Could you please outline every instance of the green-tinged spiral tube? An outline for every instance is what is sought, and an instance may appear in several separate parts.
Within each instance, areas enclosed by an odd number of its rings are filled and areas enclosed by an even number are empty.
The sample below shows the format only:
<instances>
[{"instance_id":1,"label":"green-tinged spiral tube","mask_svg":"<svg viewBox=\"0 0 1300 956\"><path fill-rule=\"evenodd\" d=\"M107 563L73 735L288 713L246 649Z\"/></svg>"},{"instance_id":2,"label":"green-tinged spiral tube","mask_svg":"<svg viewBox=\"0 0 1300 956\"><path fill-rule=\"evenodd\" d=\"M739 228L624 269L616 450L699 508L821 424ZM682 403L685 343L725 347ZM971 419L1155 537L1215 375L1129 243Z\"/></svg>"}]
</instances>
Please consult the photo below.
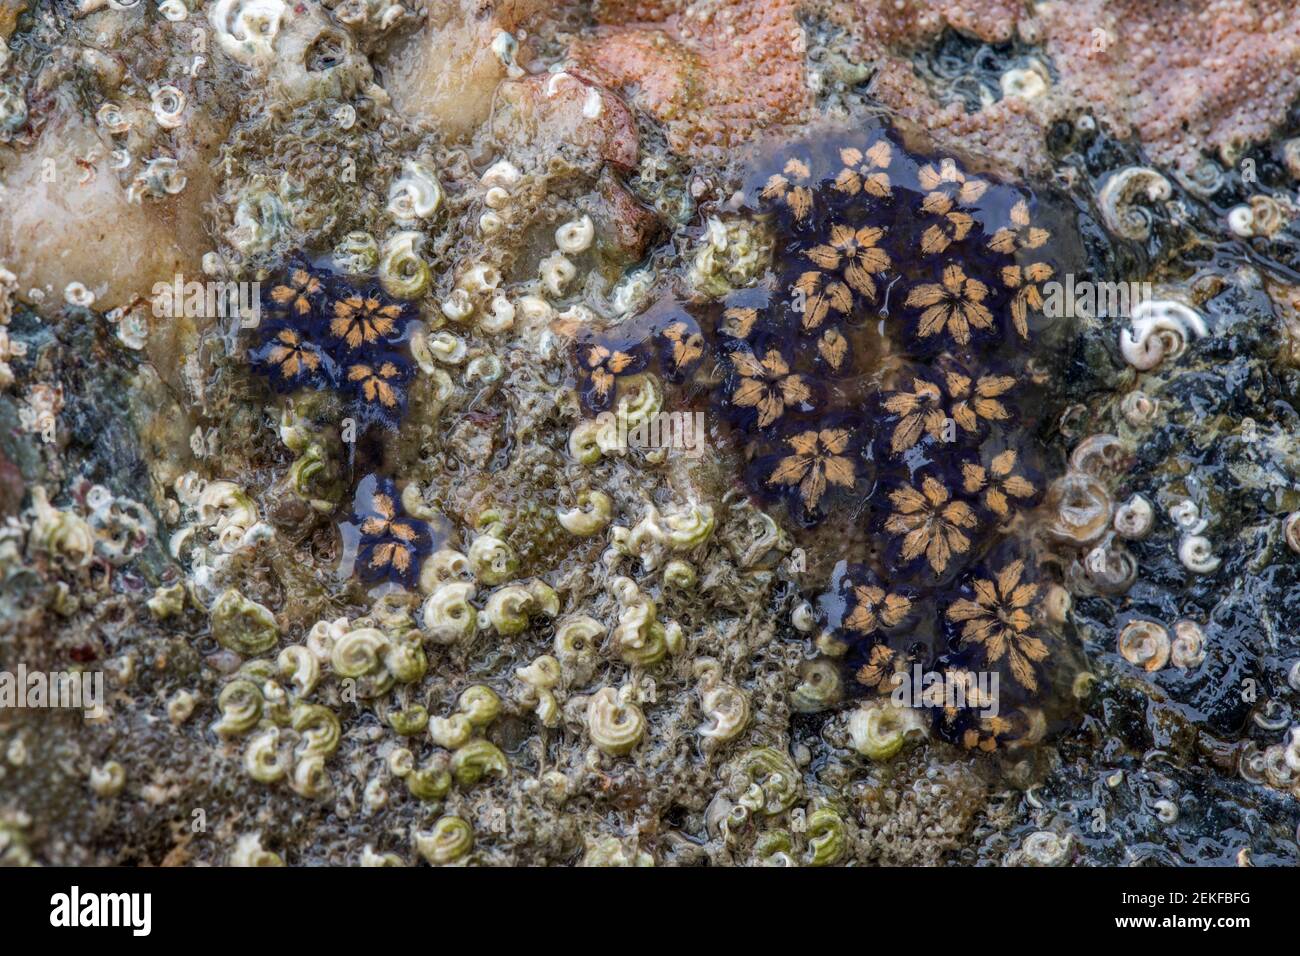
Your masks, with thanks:
<instances>
[{"instance_id":1,"label":"green-tinged spiral tube","mask_svg":"<svg viewBox=\"0 0 1300 956\"><path fill-rule=\"evenodd\" d=\"M470 637L477 627L478 612L471 602L476 590L474 584L460 581L449 581L437 587L430 595L424 605L421 616L423 628L435 642L442 644L452 644Z\"/></svg>"},{"instance_id":2,"label":"green-tinged spiral tube","mask_svg":"<svg viewBox=\"0 0 1300 956\"><path fill-rule=\"evenodd\" d=\"M625 755L635 748L644 735L646 727L644 715L636 704L624 699L614 688L604 687L591 697L586 708L586 719L588 731L593 744L603 752L612 756Z\"/></svg>"},{"instance_id":3,"label":"green-tinged spiral tube","mask_svg":"<svg viewBox=\"0 0 1300 956\"><path fill-rule=\"evenodd\" d=\"M582 615L567 619L556 628L553 643L556 658L564 665L571 668L578 668L595 662L598 647L606 632L605 626L590 616Z\"/></svg>"},{"instance_id":4,"label":"green-tinged spiral tube","mask_svg":"<svg viewBox=\"0 0 1300 956\"><path fill-rule=\"evenodd\" d=\"M529 615L535 604L532 594L525 587L518 585L511 585L497 589L489 596L485 608L485 613L493 628L501 635L508 636L521 633L528 628Z\"/></svg>"},{"instance_id":5,"label":"green-tinged spiral tube","mask_svg":"<svg viewBox=\"0 0 1300 956\"><path fill-rule=\"evenodd\" d=\"M262 714L263 700L259 687L252 681L245 679L236 679L227 684L222 690L218 698L218 705L222 717L215 727L216 732L223 736L234 736L246 733L258 724Z\"/></svg>"},{"instance_id":6,"label":"green-tinged spiral tube","mask_svg":"<svg viewBox=\"0 0 1300 956\"><path fill-rule=\"evenodd\" d=\"M815 713L828 709L838 702L842 695L842 682L837 664L831 659L825 657L803 663L800 669L801 678L792 695L791 702L795 710L801 713Z\"/></svg>"},{"instance_id":7,"label":"green-tinged spiral tube","mask_svg":"<svg viewBox=\"0 0 1300 956\"><path fill-rule=\"evenodd\" d=\"M668 516L664 519L669 547L676 551L685 551L693 549L704 543L711 536L715 526L715 520L712 507L706 504L692 503L687 509L680 513Z\"/></svg>"},{"instance_id":8,"label":"green-tinged spiral tube","mask_svg":"<svg viewBox=\"0 0 1300 956\"><path fill-rule=\"evenodd\" d=\"M518 569L518 560L514 553L506 543L494 534L486 533L480 535L472 542L467 554L479 582L489 585L501 584L513 578Z\"/></svg>"},{"instance_id":9,"label":"green-tinged spiral tube","mask_svg":"<svg viewBox=\"0 0 1300 956\"><path fill-rule=\"evenodd\" d=\"M762 747L745 753L736 761L733 785L742 791L738 802L748 807L752 812L769 816L788 810L798 798L802 790L801 778L791 759L783 752L771 747Z\"/></svg>"},{"instance_id":10,"label":"green-tinged spiral tube","mask_svg":"<svg viewBox=\"0 0 1300 956\"><path fill-rule=\"evenodd\" d=\"M332 791L332 783L325 767L325 757L320 754L309 754L299 759L294 768L290 783L293 790L300 795L309 799L325 799Z\"/></svg>"},{"instance_id":11,"label":"green-tinged spiral tube","mask_svg":"<svg viewBox=\"0 0 1300 956\"><path fill-rule=\"evenodd\" d=\"M398 683L411 683L421 680L427 672L428 662L423 648L418 642L403 639L391 643L383 655L384 665Z\"/></svg>"},{"instance_id":12,"label":"green-tinged spiral tube","mask_svg":"<svg viewBox=\"0 0 1300 956\"><path fill-rule=\"evenodd\" d=\"M897 755L910 736L924 736L925 727L916 709L895 707L886 701L872 701L861 706L849 716L847 727L853 747L861 754L875 761L886 761Z\"/></svg>"},{"instance_id":13,"label":"green-tinged spiral tube","mask_svg":"<svg viewBox=\"0 0 1300 956\"><path fill-rule=\"evenodd\" d=\"M610 424L599 420L589 419L578 423L571 432L569 440L569 451L571 456L581 464L590 466L601 460L603 440L606 432L612 430Z\"/></svg>"},{"instance_id":14,"label":"green-tinged spiral tube","mask_svg":"<svg viewBox=\"0 0 1300 956\"><path fill-rule=\"evenodd\" d=\"M564 529L575 536L588 537L599 533L609 524L613 511L613 502L609 495L597 490L580 492L576 500L576 506L571 509L557 509L556 514L557 520Z\"/></svg>"},{"instance_id":15,"label":"green-tinged spiral tube","mask_svg":"<svg viewBox=\"0 0 1300 956\"><path fill-rule=\"evenodd\" d=\"M814 811L807 819L808 848L807 861L810 866L822 866L833 865L842 859L847 849L847 829L841 815L830 807L824 806Z\"/></svg>"},{"instance_id":16,"label":"green-tinged spiral tube","mask_svg":"<svg viewBox=\"0 0 1300 956\"><path fill-rule=\"evenodd\" d=\"M414 705L403 710L390 712L388 716L388 722L397 733L404 736L412 736L422 733L428 725L429 717L427 709L422 705Z\"/></svg>"},{"instance_id":17,"label":"green-tinged spiral tube","mask_svg":"<svg viewBox=\"0 0 1300 956\"><path fill-rule=\"evenodd\" d=\"M425 767L410 772L405 778L409 792L418 799L425 801L434 801L443 799L450 790L452 779L451 775L447 770L431 767Z\"/></svg>"},{"instance_id":18,"label":"green-tinged spiral tube","mask_svg":"<svg viewBox=\"0 0 1300 956\"><path fill-rule=\"evenodd\" d=\"M796 866L793 850L793 841L789 831L782 829L763 832L758 838L754 847L754 854L763 866L776 867L789 867Z\"/></svg>"},{"instance_id":19,"label":"green-tinged spiral tube","mask_svg":"<svg viewBox=\"0 0 1300 956\"><path fill-rule=\"evenodd\" d=\"M489 724L498 716L501 706L500 698L492 689L484 685L473 685L465 690L459 697L458 706L473 727L483 727Z\"/></svg>"},{"instance_id":20,"label":"green-tinged spiral tube","mask_svg":"<svg viewBox=\"0 0 1300 956\"><path fill-rule=\"evenodd\" d=\"M246 772L255 780L262 783L274 783L284 778L289 770L289 758L278 750L279 740L279 729L272 727L253 737L245 750L244 765Z\"/></svg>"},{"instance_id":21,"label":"green-tinged spiral tube","mask_svg":"<svg viewBox=\"0 0 1300 956\"><path fill-rule=\"evenodd\" d=\"M395 234L385 242L378 267L379 280L386 292L400 299L419 299L428 289L432 278L429 266L416 251L419 243L423 238L422 233L407 231Z\"/></svg>"},{"instance_id":22,"label":"green-tinged spiral tube","mask_svg":"<svg viewBox=\"0 0 1300 956\"><path fill-rule=\"evenodd\" d=\"M296 695L300 697L310 696L320 679L320 663L307 647L300 645L283 648L277 659L277 666L280 676L288 679Z\"/></svg>"},{"instance_id":23,"label":"green-tinged spiral tube","mask_svg":"<svg viewBox=\"0 0 1300 956\"><path fill-rule=\"evenodd\" d=\"M380 665L380 656L389 646L389 640L380 630L373 628L360 628L348 632L337 639L331 653L331 665L335 673L342 677L358 678L378 669Z\"/></svg>"},{"instance_id":24,"label":"green-tinged spiral tube","mask_svg":"<svg viewBox=\"0 0 1300 956\"><path fill-rule=\"evenodd\" d=\"M273 613L265 607L245 597L238 590L228 589L215 602L210 613L212 634L221 646L246 656L253 656L264 653L272 648L279 640L279 628Z\"/></svg>"},{"instance_id":25,"label":"green-tinged spiral tube","mask_svg":"<svg viewBox=\"0 0 1300 956\"><path fill-rule=\"evenodd\" d=\"M417 852L430 863L436 865L445 865L461 859L472 849L474 838L473 830L469 823L459 817L451 816L444 816L437 821L431 833L417 835L416 840Z\"/></svg>"},{"instance_id":26,"label":"green-tinged spiral tube","mask_svg":"<svg viewBox=\"0 0 1300 956\"><path fill-rule=\"evenodd\" d=\"M486 773L494 773L504 776L508 773L508 763L505 756L495 745L485 740L472 740L453 752L451 763L451 771L458 784L464 787L474 786Z\"/></svg>"},{"instance_id":27,"label":"green-tinged spiral tube","mask_svg":"<svg viewBox=\"0 0 1300 956\"><path fill-rule=\"evenodd\" d=\"M338 748L341 736L341 731L339 719L330 709L321 705L300 703L292 709L291 727L301 735L302 739L297 749L299 754L328 756Z\"/></svg>"},{"instance_id":28,"label":"green-tinged spiral tube","mask_svg":"<svg viewBox=\"0 0 1300 956\"><path fill-rule=\"evenodd\" d=\"M431 717L428 723L430 737L436 745L449 749L455 749L465 744L471 737L473 728L465 714L457 713L445 718L441 717Z\"/></svg>"},{"instance_id":29,"label":"green-tinged spiral tube","mask_svg":"<svg viewBox=\"0 0 1300 956\"><path fill-rule=\"evenodd\" d=\"M698 581L696 569L689 563L676 558L665 565L663 573L663 580L666 585L682 590L691 590Z\"/></svg>"}]
</instances>

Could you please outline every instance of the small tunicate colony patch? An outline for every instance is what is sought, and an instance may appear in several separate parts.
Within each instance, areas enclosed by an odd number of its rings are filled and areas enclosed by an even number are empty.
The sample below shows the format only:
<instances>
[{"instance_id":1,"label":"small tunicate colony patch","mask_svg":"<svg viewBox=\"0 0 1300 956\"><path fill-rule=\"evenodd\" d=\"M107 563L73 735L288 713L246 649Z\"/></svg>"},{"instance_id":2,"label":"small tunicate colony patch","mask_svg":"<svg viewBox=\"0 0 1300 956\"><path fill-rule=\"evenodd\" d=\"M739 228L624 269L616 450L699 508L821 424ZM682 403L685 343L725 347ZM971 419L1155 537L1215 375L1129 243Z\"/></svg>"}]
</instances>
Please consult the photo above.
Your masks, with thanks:
<instances>
[{"instance_id":1,"label":"small tunicate colony patch","mask_svg":"<svg viewBox=\"0 0 1300 956\"><path fill-rule=\"evenodd\" d=\"M361 481L356 491L351 521L344 525L345 536L357 536L355 566L358 577L365 582L395 581L412 590L417 586L421 564L432 553L434 536L428 523L406 513L394 481L372 474Z\"/></svg>"},{"instance_id":2,"label":"small tunicate colony patch","mask_svg":"<svg viewBox=\"0 0 1300 956\"><path fill-rule=\"evenodd\" d=\"M314 267L304 260L295 260L271 282L263 284L262 317L255 334L258 340L250 351L251 366L279 393L326 390L337 394L358 428L396 429L405 414L414 365L409 346L410 333L418 324L418 312L412 304L393 298L375 283L367 284ZM406 515L392 480L371 474L358 482L351 521L342 526L346 536L356 539L354 573L365 583L394 582L414 589L422 560L431 552L433 534L427 523Z\"/></svg>"},{"instance_id":3,"label":"small tunicate colony patch","mask_svg":"<svg viewBox=\"0 0 1300 956\"><path fill-rule=\"evenodd\" d=\"M773 270L765 282L705 309L655 306L649 317L577 343L581 397L591 412L606 408L649 368L694 390L704 387L745 454L747 485L761 500L785 500L794 523L826 541L864 541L854 562L841 561L819 603L824 626L843 647L855 684L864 694L891 693L894 675L918 666L967 687L967 707L931 707L937 734L967 747L984 750L1040 738L1048 726L1043 704L1051 687L1064 683L1060 634L1043 607L1050 588L1028 551L1025 519L1046 488L1033 435L1048 405L1050 342L1062 336L1042 314L1043 286L1081 255L1074 229L1057 229L1041 196L922 147L883 122L860 129L794 143L769 158L749 184L753 215L769 221L775 234ZM998 674L998 712L983 711L977 674Z\"/></svg>"},{"instance_id":4,"label":"small tunicate colony patch","mask_svg":"<svg viewBox=\"0 0 1300 956\"><path fill-rule=\"evenodd\" d=\"M304 261L292 263L283 274L265 285L262 300L263 319L259 326L260 344L251 351L252 366L281 394L303 389L329 389L342 395L361 426L378 423L392 429L405 413L407 385L411 378L413 364L407 344L412 323L419 317L411 305L392 298L377 286L360 286L345 278L315 269Z\"/></svg>"}]
</instances>

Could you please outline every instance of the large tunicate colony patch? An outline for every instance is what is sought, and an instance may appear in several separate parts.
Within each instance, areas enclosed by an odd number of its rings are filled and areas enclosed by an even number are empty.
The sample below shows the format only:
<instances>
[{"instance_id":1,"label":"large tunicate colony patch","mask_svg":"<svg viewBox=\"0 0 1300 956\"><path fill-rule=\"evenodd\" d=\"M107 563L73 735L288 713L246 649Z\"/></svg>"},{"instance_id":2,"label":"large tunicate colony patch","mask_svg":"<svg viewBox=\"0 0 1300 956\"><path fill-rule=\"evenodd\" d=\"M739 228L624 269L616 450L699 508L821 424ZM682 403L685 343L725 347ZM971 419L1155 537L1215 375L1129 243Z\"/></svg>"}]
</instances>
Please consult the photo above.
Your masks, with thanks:
<instances>
[{"instance_id":1,"label":"large tunicate colony patch","mask_svg":"<svg viewBox=\"0 0 1300 956\"><path fill-rule=\"evenodd\" d=\"M854 682L865 693L890 693L899 671L911 678L914 666L945 677L936 694L961 684L967 705L930 707L938 734L968 747L992 751L1001 743L1039 739L1048 724L1041 703L1061 679L1060 636L1043 607L1048 588L1025 542L1025 517L1046 488L1033 435L1049 403L1051 341L1062 338L1043 313L1043 287L1079 258L1079 237L1032 190L974 170L951 156L921 148L890 126L877 121L858 130L792 143L768 158L749 184L753 215L770 220L775 236L773 269L766 281L711 308L655 308L650 338L618 329L579 341L576 358L584 402L593 413L612 405L622 384L652 367L670 381L711 384L712 402L744 450L748 488L765 501L783 500L794 523L838 539L865 541L854 561L841 562L819 603L824 625L844 646ZM997 714L980 695L993 672L998 675Z\"/></svg>"}]
</instances>

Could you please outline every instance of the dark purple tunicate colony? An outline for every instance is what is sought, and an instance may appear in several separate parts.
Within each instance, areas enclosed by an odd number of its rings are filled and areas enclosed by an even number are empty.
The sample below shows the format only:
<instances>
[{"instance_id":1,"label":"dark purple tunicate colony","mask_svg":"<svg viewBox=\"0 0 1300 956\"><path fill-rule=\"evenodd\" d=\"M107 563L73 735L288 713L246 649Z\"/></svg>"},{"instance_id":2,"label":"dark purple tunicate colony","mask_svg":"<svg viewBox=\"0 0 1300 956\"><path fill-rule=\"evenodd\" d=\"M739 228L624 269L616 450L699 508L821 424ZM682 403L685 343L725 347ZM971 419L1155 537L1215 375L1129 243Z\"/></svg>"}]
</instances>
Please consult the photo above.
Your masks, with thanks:
<instances>
[{"instance_id":1,"label":"dark purple tunicate colony","mask_svg":"<svg viewBox=\"0 0 1300 956\"><path fill-rule=\"evenodd\" d=\"M297 259L265 287L261 300L262 316L250 354L251 366L280 394L305 390L329 390L340 395L359 429L373 426L395 431L405 414L414 364L408 345L411 328L419 315L413 306L391 297L375 284L358 284ZM351 523L345 525L360 537L354 566L357 577L365 583L394 582L413 589L418 581L420 564L432 549L432 534L427 524L404 514L399 493L390 479L370 474L358 483Z\"/></svg>"},{"instance_id":2,"label":"dark purple tunicate colony","mask_svg":"<svg viewBox=\"0 0 1300 956\"><path fill-rule=\"evenodd\" d=\"M623 328L579 340L576 359L581 397L590 412L610 407L623 379L652 366L666 379L709 388L712 404L745 455L745 483L762 501L784 501L796 527L866 542L856 563L841 562L819 604L825 628L846 645L854 683L865 693L892 693L899 672L911 680L914 667L943 676L934 704L953 686L964 691L964 705L929 707L939 735L982 751L1043 736L1042 702L1060 667L1059 637L1042 609L1049 586L1025 551L1024 515L1041 501L1044 485L1040 452L1032 436L1044 412L1052 323L1043 313L1045 286L1079 255L1078 235L1048 224L1054 215L1036 193L921 147L887 123L873 121L862 128L788 145L765 161L747 185L753 214L769 223L774 235L774 267L762 285L734 293L717 307L657 307L648 335L632 336ZM996 709L984 696L997 676Z\"/></svg>"},{"instance_id":3,"label":"dark purple tunicate colony","mask_svg":"<svg viewBox=\"0 0 1300 956\"><path fill-rule=\"evenodd\" d=\"M413 365L407 345L410 324L418 317L413 306L392 298L376 286L357 286L345 279L297 261L263 291L261 303L263 317L257 332L260 341L251 351L252 366L279 392L286 393L305 388L334 390L344 396L360 424L395 428L404 415Z\"/></svg>"}]
</instances>

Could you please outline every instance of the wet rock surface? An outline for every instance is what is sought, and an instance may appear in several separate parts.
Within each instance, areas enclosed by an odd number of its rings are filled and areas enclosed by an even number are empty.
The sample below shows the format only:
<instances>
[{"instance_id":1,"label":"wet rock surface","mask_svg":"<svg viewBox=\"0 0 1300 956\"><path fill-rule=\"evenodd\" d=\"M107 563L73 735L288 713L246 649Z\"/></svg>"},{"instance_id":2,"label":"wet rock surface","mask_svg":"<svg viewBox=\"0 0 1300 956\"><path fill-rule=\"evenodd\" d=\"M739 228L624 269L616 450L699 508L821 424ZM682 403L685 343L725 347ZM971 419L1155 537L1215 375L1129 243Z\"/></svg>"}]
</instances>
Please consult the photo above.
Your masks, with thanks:
<instances>
[{"instance_id":1,"label":"wet rock surface","mask_svg":"<svg viewBox=\"0 0 1300 956\"><path fill-rule=\"evenodd\" d=\"M103 674L102 710L0 707L0 862L273 864L908 865L1288 864L1296 862L1300 540L1296 395L1300 380L1295 204L1300 161L1284 68L1295 52L1264 11L1243 19L1232 2L1198 4L1218 34L1144 4L1096 12L1138 24L1092 56L1089 5L888 4L506 6L481 20L452 4L172 2L164 8L53 4L0 17L0 180L0 578L0 670ZM908 622L873 514L903 478L874 487L907 410L859 402L832 366L850 355L877 397L909 390L882 357L907 335L911 379L964 360L950 310L942 349L919 332L928 308L887 284L942 287L953 263L986 286L998 358L1040 392L1015 424L1036 468L1023 518L936 594L908 593L924 620ZM990 729L944 713L912 722L860 679L879 647L939 664L972 641L935 603L968 601L1020 554L1063 664L1035 674L1052 699L1049 715ZM783 482L784 497L754 467L788 418L822 436L818 395L872 433L855 508L814 516L838 482ZM1050 196L1061 208L1045 229L1074 247L1051 268L1084 283L1150 282L1146 306L1028 303L1026 353L1013 304L1037 252L1014 199ZM816 276L846 265L830 223L884 174L939 222L940 234L857 208L844 296ZM762 310L786 366L733 359L736 326ZM51 131L76 127L89 138L24 205L21 184L42 175ZM114 249L36 229L73 209ZM638 445L636 425L699 413L703 427ZM843 640L848 619L864 600L891 640ZM156 309L158 278L198 283L199 299ZM881 130L909 129L893 146L916 168L870 162ZM979 177L1005 200L955 222ZM465 48L454 84L432 40L445 34ZM1250 102L1212 91L1272 76ZM813 143L823 170L788 165ZM131 249L174 249L180 267ZM785 312L799 283L807 312ZM1005 578L991 601L1029 580Z\"/></svg>"}]
</instances>

